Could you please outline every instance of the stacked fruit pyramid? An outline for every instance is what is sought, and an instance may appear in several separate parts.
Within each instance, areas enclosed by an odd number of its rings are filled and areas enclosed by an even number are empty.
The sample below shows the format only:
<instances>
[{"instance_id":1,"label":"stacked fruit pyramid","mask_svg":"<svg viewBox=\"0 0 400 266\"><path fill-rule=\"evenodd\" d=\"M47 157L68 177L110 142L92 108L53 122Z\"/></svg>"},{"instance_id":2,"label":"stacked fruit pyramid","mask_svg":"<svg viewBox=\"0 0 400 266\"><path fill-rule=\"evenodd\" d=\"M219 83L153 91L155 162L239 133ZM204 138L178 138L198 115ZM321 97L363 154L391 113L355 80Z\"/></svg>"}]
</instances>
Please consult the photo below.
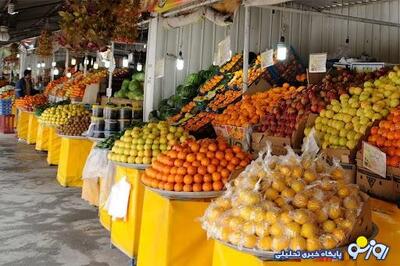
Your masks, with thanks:
<instances>
[{"instance_id":1,"label":"stacked fruit pyramid","mask_svg":"<svg viewBox=\"0 0 400 266\"><path fill-rule=\"evenodd\" d=\"M292 150L288 150L288 155L279 157L271 156L270 152L261 156L249 166L234 180L233 184L223 196L219 198L210 205L202 219L202 224L208 235L216 239L233 244L238 247L268 251L280 251L286 249L312 251L322 249L331 249L346 244L350 233L358 220L358 216L365 201L357 186L344 182L344 170L338 166L331 166L306 149L302 156L296 155Z\"/></svg>"},{"instance_id":2,"label":"stacked fruit pyramid","mask_svg":"<svg viewBox=\"0 0 400 266\"><path fill-rule=\"evenodd\" d=\"M322 147L343 148L354 149L358 144L361 137L365 135L369 127L371 127L374 121L384 118L389 114L391 108L397 107L400 102L400 71L396 66L391 72L373 81L366 81L362 87L350 87L349 94L341 94L340 100L332 100L331 104L327 106L326 110L322 110L319 117L315 120L315 127L319 137L322 141Z\"/></svg>"},{"instance_id":3,"label":"stacked fruit pyramid","mask_svg":"<svg viewBox=\"0 0 400 266\"><path fill-rule=\"evenodd\" d=\"M204 139L197 141L191 140L182 144L173 146L170 151L160 154L154 162L151 167L146 170L142 176L142 180L145 185L154 188L163 190L180 192L182 191L186 192L217 191L223 190L224 186L228 181L233 171L240 168L247 166L250 161L250 155L246 153L238 146L229 147L225 141L221 139L216 140L210 139Z\"/></svg>"},{"instance_id":4,"label":"stacked fruit pyramid","mask_svg":"<svg viewBox=\"0 0 400 266\"><path fill-rule=\"evenodd\" d=\"M155 158L162 152L169 150L172 146L185 141L190 137L181 127L168 126L170 125L166 122L162 121L157 123L149 123L143 127L136 127L126 130L123 136L115 142L111 152L109 153L108 158L113 161L118 162L134 164L151 164L153 158Z\"/></svg>"}]
</instances>

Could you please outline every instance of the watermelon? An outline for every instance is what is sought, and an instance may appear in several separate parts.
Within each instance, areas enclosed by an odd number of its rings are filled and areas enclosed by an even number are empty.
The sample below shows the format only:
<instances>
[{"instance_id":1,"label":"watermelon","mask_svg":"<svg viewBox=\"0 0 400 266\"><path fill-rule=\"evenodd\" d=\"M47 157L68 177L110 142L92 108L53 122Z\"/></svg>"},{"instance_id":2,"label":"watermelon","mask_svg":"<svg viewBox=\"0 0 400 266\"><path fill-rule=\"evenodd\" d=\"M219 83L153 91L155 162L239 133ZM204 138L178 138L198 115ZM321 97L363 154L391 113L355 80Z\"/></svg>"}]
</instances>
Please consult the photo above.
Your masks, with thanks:
<instances>
[{"instance_id":1,"label":"watermelon","mask_svg":"<svg viewBox=\"0 0 400 266\"><path fill-rule=\"evenodd\" d=\"M127 90L129 86L130 82L130 80L126 79L124 80L123 81L121 86L121 90Z\"/></svg>"},{"instance_id":2,"label":"watermelon","mask_svg":"<svg viewBox=\"0 0 400 266\"><path fill-rule=\"evenodd\" d=\"M145 76L144 72L138 72L132 75L132 80L136 80L142 82L144 82L145 78Z\"/></svg>"},{"instance_id":3,"label":"watermelon","mask_svg":"<svg viewBox=\"0 0 400 266\"><path fill-rule=\"evenodd\" d=\"M139 91L141 86L140 87L140 82L136 80L131 80L133 81L130 81L128 89L130 89L128 90L132 92L135 91Z\"/></svg>"}]
</instances>

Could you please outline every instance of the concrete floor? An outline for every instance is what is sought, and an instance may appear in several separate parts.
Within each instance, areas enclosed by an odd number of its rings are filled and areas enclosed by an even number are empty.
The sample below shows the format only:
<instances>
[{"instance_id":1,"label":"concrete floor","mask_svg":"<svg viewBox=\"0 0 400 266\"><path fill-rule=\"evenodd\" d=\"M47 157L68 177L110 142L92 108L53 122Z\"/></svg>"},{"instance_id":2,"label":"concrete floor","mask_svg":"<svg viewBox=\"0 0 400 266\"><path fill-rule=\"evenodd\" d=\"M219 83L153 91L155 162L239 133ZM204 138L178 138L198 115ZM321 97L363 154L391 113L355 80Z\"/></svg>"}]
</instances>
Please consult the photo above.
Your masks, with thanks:
<instances>
[{"instance_id":1,"label":"concrete floor","mask_svg":"<svg viewBox=\"0 0 400 266\"><path fill-rule=\"evenodd\" d=\"M14 135L0 135L0 265L18 265L43 266L64 265L73 266L88 265L92 266L115 265L128 265L129 259L118 250L110 248L108 231L102 228L98 220L97 209L89 205L81 199L81 189L75 188L64 188L57 184L56 177L57 167L49 167L46 162L46 153L36 152L33 146L17 142Z\"/></svg>"}]
</instances>

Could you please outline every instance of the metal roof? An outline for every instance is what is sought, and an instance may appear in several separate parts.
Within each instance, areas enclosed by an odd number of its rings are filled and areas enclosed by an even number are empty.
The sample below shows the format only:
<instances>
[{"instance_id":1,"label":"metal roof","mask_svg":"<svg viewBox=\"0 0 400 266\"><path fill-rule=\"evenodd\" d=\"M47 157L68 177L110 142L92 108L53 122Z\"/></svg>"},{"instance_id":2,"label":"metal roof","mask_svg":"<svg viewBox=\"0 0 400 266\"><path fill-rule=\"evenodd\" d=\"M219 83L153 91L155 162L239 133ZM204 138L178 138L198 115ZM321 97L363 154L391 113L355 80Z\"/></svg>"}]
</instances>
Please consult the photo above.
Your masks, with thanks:
<instances>
[{"instance_id":1,"label":"metal roof","mask_svg":"<svg viewBox=\"0 0 400 266\"><path fill-rule=\"evenodd\" d=\"M321 10L333 8L339 8L343 6L345 7L354 5L371 4L369 3L381 2L390 1L388 0L295 0L291 2L294 2L317 10Z\"/></svg>"},{"instance_id":2,"label":"metal roof","mask_svg":"<svg viewBox=\"0 0 400 266\"><path fill-rule=\"evenodd\" d=\"M50 30L56 30L59 28L58 23L59 18L58 11L64 1L56 0L0 0L0 21L9 27L10 40L9 43L40 35L41 30L44 28L47 21ZM17 13L13 15L8 14L7 10L8 4L11 2L15 4L15 10Z\"/></svg>"}]
</instances>

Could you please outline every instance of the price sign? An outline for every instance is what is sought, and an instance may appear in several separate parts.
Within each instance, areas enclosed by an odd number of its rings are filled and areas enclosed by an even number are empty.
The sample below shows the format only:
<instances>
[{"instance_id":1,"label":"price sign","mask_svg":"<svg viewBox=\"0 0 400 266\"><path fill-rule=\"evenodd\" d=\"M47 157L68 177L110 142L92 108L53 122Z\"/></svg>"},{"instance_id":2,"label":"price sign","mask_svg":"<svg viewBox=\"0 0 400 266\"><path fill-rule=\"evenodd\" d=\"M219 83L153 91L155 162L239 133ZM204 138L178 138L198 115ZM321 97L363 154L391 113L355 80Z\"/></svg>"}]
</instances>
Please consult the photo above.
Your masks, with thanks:
<instances>
[{"instance_id":1,"label":"price sign","mask_svg":"<svg viewBox=\"0 0 400 266\"><path fill-rule=\"evenodd\" d=\"M112 88L107 88L106 91L106 95L109 99L112 95Z\"/></svg>"},{"instance_id":2,"label":"price sign","mask_svg":"<svg viewBox=\"0 0 400 266\"><path fill-rule=\"evenodd\" d=\"M383 152L378 148L365 142L363 142L363 166L369 170L383 177L386 177L386 154Z\"/></svg>"},{"instance_id":3,"label":"price sign","mask_svg":"<svg viewBox=\"0 0 400 266\"><path fill-rule=\"evenodd\" d=\"M309 61L309 72L312 73L322 73L326 72L327 53L318 53L314 54L310 54Z\"/></svg>"},{"instance_id":4,"label":"price sign","mask_svg":"<svg viewBox=\"0 0 400 266\"><path fill-rule=\"evenodd\" d=\"M231 43L230 36L229 36L226 38L218 44L218 65L222 65L230 60L232 55L231 48Z\"/></svg>"},{"instance_id":5,"label":"price sign","mask_svg":"<svg viewBox=\"0 0 400 266\"><path fill-rule=\"evenodd\" d=\"M273 56L273 49L270 49L265 52L261 54L261 66L263 69L268 67L274 65Z\"/></svg>"},{"instance_id":6,"label":"price sign","mask_svg":"<svg viewBox=\"0 0 400 266\"><path fill-rule=\"evenodd\" d=\"M155 76L156 78L160 78L164 77L165 69L165 58L161 58L163 59L159 59L156 63L155 72Z\"/></svg>"}]
</instances>

